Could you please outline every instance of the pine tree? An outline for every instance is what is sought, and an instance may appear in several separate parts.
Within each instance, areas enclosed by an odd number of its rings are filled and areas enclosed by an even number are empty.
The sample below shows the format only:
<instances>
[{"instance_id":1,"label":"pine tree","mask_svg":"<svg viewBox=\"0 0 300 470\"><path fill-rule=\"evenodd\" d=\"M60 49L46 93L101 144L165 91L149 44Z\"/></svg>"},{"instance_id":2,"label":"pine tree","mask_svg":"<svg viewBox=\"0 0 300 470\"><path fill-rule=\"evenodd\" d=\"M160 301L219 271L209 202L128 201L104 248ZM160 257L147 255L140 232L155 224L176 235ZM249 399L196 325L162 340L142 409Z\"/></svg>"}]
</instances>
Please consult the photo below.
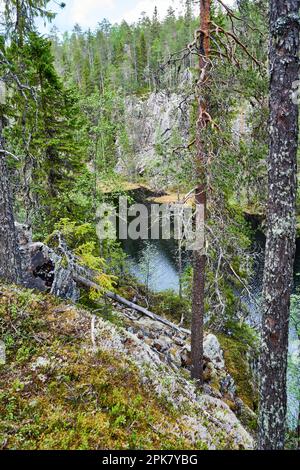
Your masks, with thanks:
<instances>
[{"instance_id":1,"label":"pine tree","mask_svg":"<svg viewBox=\"0 0 300 470\"><path fill-rule=\"evenodd\" d=\"M160 29L160 25L158 15L158 11L157 6L155 6L153 15L152 20L151 31L153 41L159 35Z\"/></svg>"},{"instance_id":2,"label":"pine tree","mask_svg":"<svg viewBox=\"0 0 300 470\"><path fill-rule=\"evenodd\" d=\"M34 22L37 17L40 17L50 22L55 16L55 14L49 11L47 7L51 0L4 0L4 15L6 23L6 34L9 39L16 42L19 47L22 47L25 39L28 34L36 28ZM64 3L61 3L61 7L64 7Z\"/></svg>"},{"instance_id":3,"label":"pine tree","mask_svg":"<svg viewBox=\"0 0 300 470\"><path fill-rule=\"evenodd\" d=\"M196 203L197 217L199 217L199 226L203 226L203 231L205 223L207 200L207 184L206 165L207 157L202 135L208 124L207 115L207 105L204 94L204 86L207 82L210 47L210 30L211 0L201 0L200 5L200 31L201 31L198 48L199 54L199 71L200 77L198 85L198 108L199 116L197 121L196 138L196 169L198 184L195 197ZM201 249L197 249L194 253L193 270L193 292L192 315L191 342L192 364L191 374L193 378L197 380L201 386L203 382L203 342L204 324L205 302L205 276L206 264L205 245Z\"/></svg>"},{"instance_id":4,"label":"pine tree","mask_svg":"<svg viewBox=\"0 0 300 470\"><path fill-rule=\"evenodd\" d=\"M4 105L0 103L0 279L10 283L20 283L22 279L21 264L14 217L12 196L12 192L9 180L9 174L6 161L7 157L5 147L5 142L3 134L4 129L7 123L4 113ZM3 87L2 81L0 83Z\"/></svg>"},{"instance_id":5,"label":"pine tree","mask_svg":"<svg viewBox=\"0 0 300 470\"><path fill-rule=\"evenodd\" d=\"M144 32L141 32L137 49L137 73L138 83L139 87L142 87L145 82L145 69L147 65L147 49L146 40Z\"/></svg>"},{"instance_id":6,"label":"pine tree","mask_svg":"<svg viewBox=\"0 0 300 470\"><path fill-rule=\"evenodd\" d=\"M31 81L37 84L40 90L39 125L38 133L32 143L36 148L36 152L40 154L39 168L46 177L45 182L40 181L40 192L45 200L40 201L46 210L48 221L50 225L60 212L62 217L65 212L72 212L72 202L66 197L74 182L75 176L82 164L82 158L84 151L84 143L77 141L79 130L83 123L81 118L77 98L72 90L66 90L57 74L54 65L54 60L51 50L51 42L35 34L31 34L26 53L33 66ZM66 207L62 206L65 201Z\"/></svg>"},{"instance_id":7,"label":"pine tree","mask_svg":"<svg viewBox=\"0 0 300 470\"><path fill-rule=\"evenodd\" d=\"M284 449L287 400L286 387L290 302L293 279L293 269L295 252L296 222L296 191L298 131L298 104L294 102L292 93L293 85L299 78L299 0L270 0L270 50L269 54L270 88L270 148L268 166L268 185L269 189L267 223L268 227L265 260L263 295L262 346L260 365L261 378L260 391L260 416L259 449Z\"/></svg>"}]
</instances>

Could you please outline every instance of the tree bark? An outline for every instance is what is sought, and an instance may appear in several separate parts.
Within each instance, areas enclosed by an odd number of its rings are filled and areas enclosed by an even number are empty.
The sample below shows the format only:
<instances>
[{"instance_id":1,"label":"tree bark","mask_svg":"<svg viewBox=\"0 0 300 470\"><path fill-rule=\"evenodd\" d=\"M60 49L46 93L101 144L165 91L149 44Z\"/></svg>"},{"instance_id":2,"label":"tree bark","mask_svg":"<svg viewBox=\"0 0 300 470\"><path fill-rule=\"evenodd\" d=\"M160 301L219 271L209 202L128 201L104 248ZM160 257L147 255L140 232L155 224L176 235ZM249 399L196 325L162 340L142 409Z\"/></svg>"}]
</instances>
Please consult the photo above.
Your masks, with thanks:
<instances>
[{"instance_id":1,"label":"tree bark","mask_svg":"<svg viewBox=\"0 0 300 470\"><path fill-rule=\"evenodd\" d=\"M207 113L207 105L204 94L204 88L206 84L208 76L210 48L210 26L211 0L200 0L200 7L199 56L198 106L199 112L196 133L196 172L199 183L196 192L196 210L203 213L205 217L207 201L206 188L206 157L205 148L203 140L203 132L206 128L208 124ZM206 265L205 246L200 250L194 251L193 270L193 287L192 310L191 343L191 356L192 362L191 373L191 377L197 380L199 385L203 385L203 344L204 322L205 272ZM202 206L204 210L199 209Z\"/></svg>"},{"instance_id":2,"label":"tree bark","mask_svg":"<svg viewBox=\"0 0 300 470\"><path fill-rule=\"evenodd\" d=\"M12 195L9 183L8 171L6 163L5 146L3 135L3 131L5 124L5 119L0 108L0 278L6 282L11 283L20 283L22 279L21 264L18 244L13 212Z\"/></svg>"},{"instance_id":3,"label":"tree bark","mask_svg":"<svg viewBox=\"0 0 300 470\"><path fill-rule=\"evenodd\" d=\"M300 403L299 405L298 419L297 434L297 450L300 450Z\"/></svg>"},{"instance_id":4,"label":"tree bark","mask_svg":"<svg viewBox=\"0 0 300 470\"><path fill-rule=\"evenodd\" d=\"M287 404L286 387L288 344L290 301L293 279L293 268L295 252L296 224L296 190L298 131L298 107L292 98L293 83L299 79L299 0L270 0L270 50L269 57L270 79L270 148L268 166L268 214L267 219L268 231L266 249L263 294L262 345L260 367L261 378L260 391L260 413L259 448L264 450L283 449L285 440L285 425Z\"/></svg>"}]
</instances>

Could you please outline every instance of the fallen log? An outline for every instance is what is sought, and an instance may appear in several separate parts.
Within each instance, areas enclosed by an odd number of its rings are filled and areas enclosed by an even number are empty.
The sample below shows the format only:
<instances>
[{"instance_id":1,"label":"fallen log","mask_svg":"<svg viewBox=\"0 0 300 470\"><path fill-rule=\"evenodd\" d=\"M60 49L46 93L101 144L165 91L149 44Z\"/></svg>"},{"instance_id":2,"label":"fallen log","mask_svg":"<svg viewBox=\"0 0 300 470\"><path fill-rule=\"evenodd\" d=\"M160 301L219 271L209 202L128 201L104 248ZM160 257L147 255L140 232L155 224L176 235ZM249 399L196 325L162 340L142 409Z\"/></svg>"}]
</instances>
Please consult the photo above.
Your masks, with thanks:
<instances>
[{"instance_id":1,"label":"fallen log","mask_svg":"<svg viewBox=\"0 0 300 470\"><path fill-rule=\"evenodd\" d=\"M77 302L79 295L79 290L77 284L87 288L102 292L101 287L90 279L96 274L93 271L80 265L76 258L68 248L61 234L57 231L57 237L59 244L57 252L42 243L33 243L30 232L26 233L25 226L18 225L19 239L22 255L23 270L26 274L26 287L31 288L36 288L42 291L47 291L57 296ZM180 327L166 319L112 292L104 292L104 296L129 308L138 312L155 321L159 322L180 333L190 335L190 331ZM63 256L67 259L68 263L66 268L62 262Z\"/></svg>"},{"instance_id":2,"label":"fallen log","mask_svg":"<svg viewBox=\"0 0 300 470\"><path fill-rule=\"evenodd\" d=\"M190 335L190 331L186 329L182 328L162 317L126 299L115 293L109 291L104 293L105 297L115 301L148 317L155 321L162 323L171 328L181 333ZM88 279L81 276L75 274L74 277L75 282L85 287L96 290L101 291L100 286Z\"/></svg>"}]
</instances>

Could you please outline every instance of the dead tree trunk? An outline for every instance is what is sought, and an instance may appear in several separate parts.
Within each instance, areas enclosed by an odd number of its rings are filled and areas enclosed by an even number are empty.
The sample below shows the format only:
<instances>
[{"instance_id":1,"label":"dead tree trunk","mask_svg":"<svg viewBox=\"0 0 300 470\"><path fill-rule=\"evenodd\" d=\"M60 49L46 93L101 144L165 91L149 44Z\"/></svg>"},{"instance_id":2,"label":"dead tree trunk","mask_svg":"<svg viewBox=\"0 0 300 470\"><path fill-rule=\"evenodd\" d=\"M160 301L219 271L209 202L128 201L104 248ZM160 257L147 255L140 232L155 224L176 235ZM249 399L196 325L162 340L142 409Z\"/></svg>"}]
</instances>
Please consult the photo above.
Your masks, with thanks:
<instances>
[{"instance_id":1,"label":"dead tree trunk","mask_svg":"<svg viewBox=\"0 0 300 470\"><path fill-rule=\"evenodd\" d=\"M6 163L5 144L3 135L3 131L5 123L5 118L0 107L0 279L10 283L20 283L22 278L21 266L19 250L13 212L12 195L9 183L8 175L8 171Z\"/></svg>"},{"instance_id":2,"label":"dead tree trunk","mask_svg":"<svg viewBox=\"0 0 300 470\"><path fill-rule=\"evenodd\" d=\"M287 405L286 386L290 300L293 278L293 267L295 252L295 232L296 179L297 171L296 159L298 140L298 107L292 96L293 83L299 79L299 0L270 0L270 53L269 57L270 71L270 149L268 167L268 231L266 249L263 294L262 346L260 366L261 381L260 390L260 416L259 449L284 449L286 411Z\"/></svg>"},{"instance_id":3,"label":"dead tree trunk","mask_svg":"<svg viewBox=\"0 0 300 470\"><path fill-rule=\"evenodd\" d=\"M199 42L198 46L199 60L198 102L199 114L197 122L196 137L196 174L198 182L198 186L196 190L196 209L198 213L203 213L205 218L207 200L206 189L206 154L203 139L203 131L207 128L208 122L207 105L204 90L208 76L210 48L210 26L211 0L200 0L200 19ZM191 374L192 378L197 380L200 386L203 384L203 345L204 311L205 277L206 258L203 245L203 249L194 251L193 272L193 297L192 301L191 354L192 361Z\"/></svg>"}]
</instances>

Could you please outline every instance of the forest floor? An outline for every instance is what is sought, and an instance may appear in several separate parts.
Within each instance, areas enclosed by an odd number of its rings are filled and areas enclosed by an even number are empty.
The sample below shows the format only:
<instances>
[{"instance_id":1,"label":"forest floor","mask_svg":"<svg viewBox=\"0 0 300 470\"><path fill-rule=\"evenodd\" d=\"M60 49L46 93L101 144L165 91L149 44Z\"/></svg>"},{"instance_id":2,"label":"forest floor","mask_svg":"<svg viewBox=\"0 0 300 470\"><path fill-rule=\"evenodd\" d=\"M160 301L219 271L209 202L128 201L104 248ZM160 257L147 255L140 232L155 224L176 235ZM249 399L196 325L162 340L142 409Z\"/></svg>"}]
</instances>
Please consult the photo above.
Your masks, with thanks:
<instances>
[{"instance_id":1,"label":"forest floor","mask_svg":"<svg viewBox=\"0 0 300 470\"><path fill-rule=\"evenodd\" d=\"M161 359L159 353L135 334L125 329L117 312L107 321L71 304L63 302L49 295L18 288L1 286L0 329L6 350L6 361L1 365L0 394L0 446L4 449L215 449L253 449L253 439L241 424L231 409L224 401L205 394L199 394L193 383Z\"/></svg>"}]
</instances>

